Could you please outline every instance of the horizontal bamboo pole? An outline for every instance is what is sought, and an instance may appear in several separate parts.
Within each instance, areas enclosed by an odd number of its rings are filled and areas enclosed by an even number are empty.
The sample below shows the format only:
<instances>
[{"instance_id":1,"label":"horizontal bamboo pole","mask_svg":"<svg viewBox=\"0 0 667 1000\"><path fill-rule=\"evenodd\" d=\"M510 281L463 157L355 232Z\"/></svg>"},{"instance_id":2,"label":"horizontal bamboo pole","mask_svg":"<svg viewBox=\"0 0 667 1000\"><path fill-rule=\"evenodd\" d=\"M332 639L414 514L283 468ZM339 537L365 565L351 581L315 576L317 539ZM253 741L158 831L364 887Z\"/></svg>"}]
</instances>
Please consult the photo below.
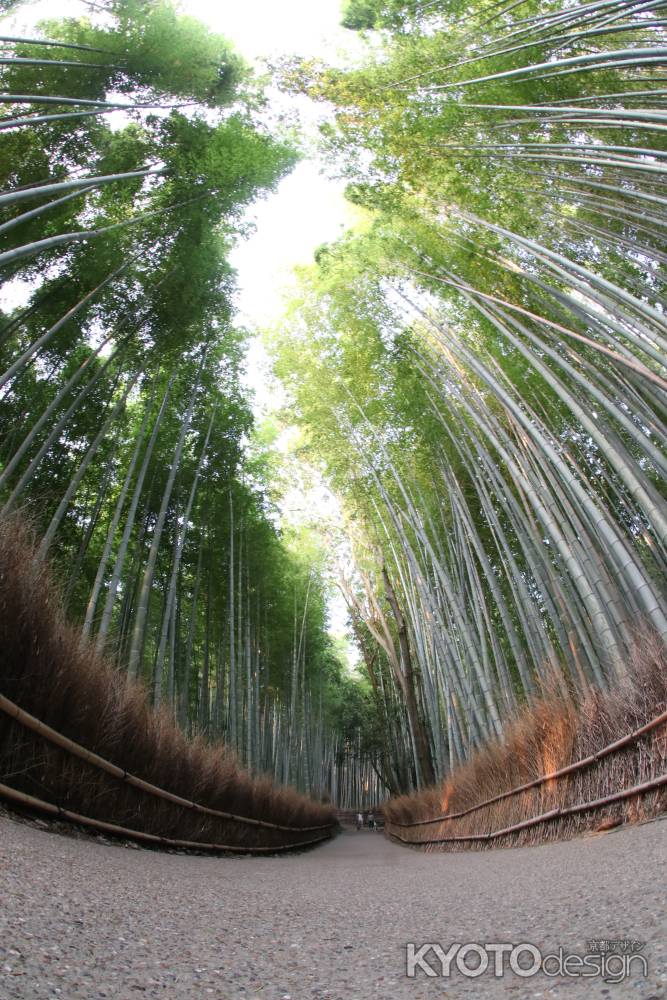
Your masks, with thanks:
<instances>
[{"instance_id":1,"label":"horizontal bamboo pole","mask_svg":"<svg viewBox=\"0 0 667 1000\"><path fill-rule=\"evenodd\" d=\"M663 786L667 785L667 774L663 774L655 779L589 802L579 803L569 807L557 808L508 827L485 834L473 834L425 840L417 840L406 838L389 830L390 836L404 844L422 846L437 844L464 842L487 842L552 820L587 811L591 811L634 796L646 794Z\"/></svg>"},{"instance_id":2,"label":"horizontal bamboo pole","mask_svg":"<svg viewBox=\"0 0 667 1000\"><path fill-rule=\"evenodd\" d=\"M556 771L541 776L531 781L495 796L458 813L446 814L424 820L405 822L391 821L393 826L408 828L438 823L463 817L503 800L546 783L576 772L597 762L601 759L631 744L647 733L663 724L667 725L667 710L641 727L629 734L617 740L591 755Z\"/></svg>"},{"instance_id":3,"label":"horizontal bamboo pole","mask_svg":"<svg viewBox=\"0 0 667 1000\"><path fill-rule=\"evenodd\" d=\"M263 820L243 816L211 808L181 797L141 779L106 760L59 733L22 709L12 701L0 694L0 710L25 727L62 749L120 780L147 793L198 813L247 825L288 832L313 832L332 828L333 823L314 826L295 826L278 824Z\"/></svg>"},{"instance_id":4,"label":"horizontal bamboo pole","mask_svg":"<svg viewBox=\"0 0 667 1000\"><path fill-rule=\"evenodd\" d=\"M164 847L220 852L229 852L237 854L262 853L278 853L313 845L331 837L329 832L318 837L288 845L268 846L224 845L173 839L134 830L106 822L86 817L18 791L0 783L0 796L15 803L73 823L134 840L155 844Z\"/></svg>"}]
</instances>

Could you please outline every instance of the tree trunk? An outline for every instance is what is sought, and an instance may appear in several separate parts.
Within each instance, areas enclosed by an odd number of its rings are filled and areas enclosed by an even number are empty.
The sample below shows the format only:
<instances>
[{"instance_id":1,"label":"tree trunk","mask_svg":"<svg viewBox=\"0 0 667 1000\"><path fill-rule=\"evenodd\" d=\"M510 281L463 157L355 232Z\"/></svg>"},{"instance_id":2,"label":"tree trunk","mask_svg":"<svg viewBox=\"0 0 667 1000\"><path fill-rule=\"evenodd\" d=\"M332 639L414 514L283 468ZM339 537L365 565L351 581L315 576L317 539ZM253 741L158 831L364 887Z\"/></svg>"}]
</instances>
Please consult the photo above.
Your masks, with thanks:
<instances>
[{"instance_id":1,"label":"tree trunk","mask_svg":"<svg viewBox=\"0 0 667 1000\"><path fill-rule=\"evenodd\" d=\"M396 596L385 566L382 566L382 574L387 598L395 620L398 632L399 644L405 679L406 708L414 736L417 760L422 780L426 785L431 785L436 781L428 741L418 707L418 701L416 691L416 682L413 667L407 627Z\"/></svg>"}]
</instances>

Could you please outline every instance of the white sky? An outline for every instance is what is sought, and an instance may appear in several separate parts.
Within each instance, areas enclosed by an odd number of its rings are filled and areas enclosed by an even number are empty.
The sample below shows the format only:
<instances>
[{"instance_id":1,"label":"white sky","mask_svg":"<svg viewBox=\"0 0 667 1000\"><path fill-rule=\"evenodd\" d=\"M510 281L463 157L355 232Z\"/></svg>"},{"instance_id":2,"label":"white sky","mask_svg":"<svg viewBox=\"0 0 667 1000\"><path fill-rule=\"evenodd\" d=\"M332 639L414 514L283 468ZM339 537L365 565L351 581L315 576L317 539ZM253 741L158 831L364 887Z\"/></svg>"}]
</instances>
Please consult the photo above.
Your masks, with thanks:
<instances>
[{"instance_id":1,"label":"white sky","mask_svg":"<svg viewBox=\"0 0 667 1000\"><path fill-rule=\"evenodd\" d=\"M281 314L285 297L293 283L294 265L311 263L316 247L339 237L345 226L348 210L343 194L343 183L329 180L321 174L317 162L304 159L280 184L277 191L250 208L249 217L257 227L254 234L237 245L230 255L230 261L238 273L238 321L250 329L260 329L274 323ZM247 384L255 395L257 417L280 402L280 393L269 375L269 363L259 334L251 340L248 358Z\"/></svg>"},{"instance_id":2,"label":"white sky","mask_svg":"<svg viewBox=\"0 0 667 1000\"><path fill-rule=\"evenodd\" d=\"M230 2L211 0L182 0L182 8L234 42L242 55L249 59L281 54L334 56L338 50L349 50L356 40L356 34L340 27L342 0L237 0Z\"/></svg>"}]
</instances>

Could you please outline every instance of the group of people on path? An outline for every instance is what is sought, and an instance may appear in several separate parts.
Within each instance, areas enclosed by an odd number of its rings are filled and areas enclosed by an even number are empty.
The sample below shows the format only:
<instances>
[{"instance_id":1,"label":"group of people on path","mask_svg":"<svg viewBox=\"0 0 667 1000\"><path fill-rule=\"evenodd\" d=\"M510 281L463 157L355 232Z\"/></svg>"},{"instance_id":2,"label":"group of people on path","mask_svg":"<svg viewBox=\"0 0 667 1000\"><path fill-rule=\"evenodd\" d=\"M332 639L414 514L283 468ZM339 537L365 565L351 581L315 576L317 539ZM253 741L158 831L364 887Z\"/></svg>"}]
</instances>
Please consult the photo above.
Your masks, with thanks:
<instances>
[{"instance_id":1,"label":"group of people on path","mask_svg":"<svg viewBox=\"0 0 667 1000\"><path fill-rule=\"evenodd\" d=\"M376 827L376 823L375 816L373 811L369 811L367 815L366 824L370 830L374 830ZM364 814L358 811L356 819L356 827L358 831L361 830L364 825Z\"/></svg>"}]
</instances>

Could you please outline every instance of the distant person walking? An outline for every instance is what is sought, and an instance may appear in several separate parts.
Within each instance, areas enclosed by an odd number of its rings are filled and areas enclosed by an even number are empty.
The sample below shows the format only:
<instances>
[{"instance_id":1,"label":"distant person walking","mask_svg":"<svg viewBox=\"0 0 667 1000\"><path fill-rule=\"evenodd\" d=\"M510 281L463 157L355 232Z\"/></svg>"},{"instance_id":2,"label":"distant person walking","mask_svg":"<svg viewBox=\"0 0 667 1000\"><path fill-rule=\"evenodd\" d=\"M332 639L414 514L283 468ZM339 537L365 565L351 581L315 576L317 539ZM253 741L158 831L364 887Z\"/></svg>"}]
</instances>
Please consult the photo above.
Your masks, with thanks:
<instances>
[{"instance_id":1,"label":"distant person walking","mask_svg":"<svg viewBox=\"0 0 667 1000\"><path fill-rule=\"evenodd\" d=\"M368 815L368 826L370 830L374 830L375 828L375 819L373 811L370 811Z\"/></svg>"},{"instance_id":2,"label":"distant person walking","mask_svg":"<svg viewBox=\"0 0 667 1000\"><path fill-rule=\"evenodd\" d=\"M363 825L363 816L361 812L358 812L356 818L356 825L357 831L361 830Z\"/></svg>"}]
</instances>

